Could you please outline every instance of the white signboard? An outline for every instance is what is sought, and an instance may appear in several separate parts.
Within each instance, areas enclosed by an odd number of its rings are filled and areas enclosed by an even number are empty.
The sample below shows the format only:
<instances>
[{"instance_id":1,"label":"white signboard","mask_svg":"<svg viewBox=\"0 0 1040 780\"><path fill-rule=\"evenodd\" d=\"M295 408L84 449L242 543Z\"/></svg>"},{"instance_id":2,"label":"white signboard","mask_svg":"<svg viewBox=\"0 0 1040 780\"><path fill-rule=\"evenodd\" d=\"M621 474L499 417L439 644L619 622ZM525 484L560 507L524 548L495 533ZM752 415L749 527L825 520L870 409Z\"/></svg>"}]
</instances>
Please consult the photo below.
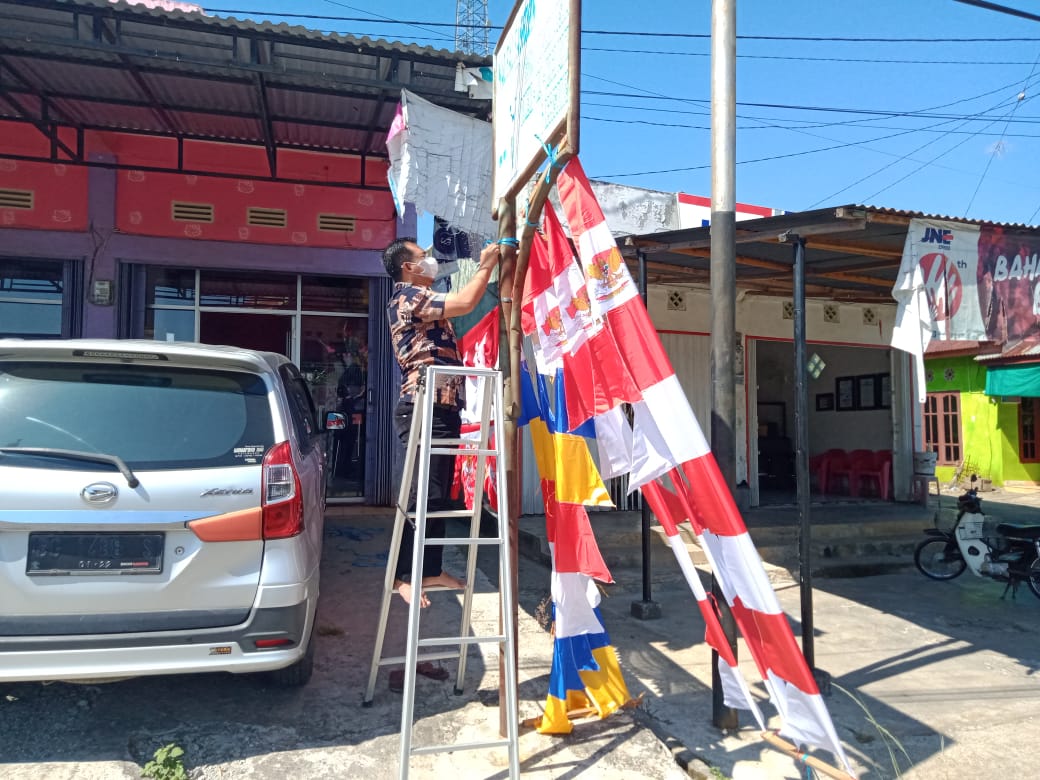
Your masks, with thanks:
<instances>
[{"instance_id":1,"label":"white signboard","mask_svg":"<svg viewBox=\"0 0 1040 780\"><path fill-rule=\"evenodd\" d=\"M514 189L524 171L542 152L542 144L550 139L566 119L570 100L569 40L571 35L570 0L522 0L515 9L494 56L494 97L493 102L494 168L493 209L499 200Z\"/></svg>"}]
</instances>

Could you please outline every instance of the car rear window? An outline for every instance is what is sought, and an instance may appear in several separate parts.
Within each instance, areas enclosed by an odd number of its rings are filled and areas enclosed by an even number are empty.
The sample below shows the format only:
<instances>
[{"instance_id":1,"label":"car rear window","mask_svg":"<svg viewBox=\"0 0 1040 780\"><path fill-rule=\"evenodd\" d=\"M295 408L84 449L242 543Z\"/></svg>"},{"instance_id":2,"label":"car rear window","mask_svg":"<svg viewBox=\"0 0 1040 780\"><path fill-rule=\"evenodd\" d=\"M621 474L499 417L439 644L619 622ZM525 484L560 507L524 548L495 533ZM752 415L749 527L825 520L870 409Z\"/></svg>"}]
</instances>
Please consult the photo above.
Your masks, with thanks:
<instances>
[{"instance_id":1,"label":"car rear window","mask_svg":"<svg viewBox=\"0 0 1040 780\"><path fill-rule=\"evenodd\" d=\"M25 362L0 362L0 447L51 448L120 456L132 469L177 469L257 464L274 441L268 390L259 374L133 364L45 363ZM93 468L81 461L68 467Z\"/></svg>"}]
</instances>

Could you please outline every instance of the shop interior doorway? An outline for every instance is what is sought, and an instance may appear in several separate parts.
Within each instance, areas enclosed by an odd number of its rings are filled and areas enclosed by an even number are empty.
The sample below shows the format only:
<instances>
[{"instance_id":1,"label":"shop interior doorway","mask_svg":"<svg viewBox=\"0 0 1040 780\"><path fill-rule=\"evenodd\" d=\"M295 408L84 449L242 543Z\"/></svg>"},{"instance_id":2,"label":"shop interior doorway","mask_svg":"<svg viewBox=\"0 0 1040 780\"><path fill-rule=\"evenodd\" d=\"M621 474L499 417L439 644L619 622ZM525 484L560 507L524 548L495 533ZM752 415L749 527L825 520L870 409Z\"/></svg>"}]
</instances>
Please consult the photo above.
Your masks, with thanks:
<instances>
[{"instance_id":1,"label":"shop interior doorway","mask_svg":"<svg viewBox=\"0 0 1040 780\"><path fill-rule=\"evenodd\" d=\"M808 430L810 484L812 501L891 500L891 464L893 445L893 419L889 348L812 343L806 345L809 359L816 355L824 366L817 376L808 376ZM794 443L796 436L794 358L792 341L755 340L755 395L750 413L755 425L749 443L754 449L759 505L793 505L796 501L796 467ZM890 475L885 480L875 476L883 473Z\"/></svg>"}]
</instances>

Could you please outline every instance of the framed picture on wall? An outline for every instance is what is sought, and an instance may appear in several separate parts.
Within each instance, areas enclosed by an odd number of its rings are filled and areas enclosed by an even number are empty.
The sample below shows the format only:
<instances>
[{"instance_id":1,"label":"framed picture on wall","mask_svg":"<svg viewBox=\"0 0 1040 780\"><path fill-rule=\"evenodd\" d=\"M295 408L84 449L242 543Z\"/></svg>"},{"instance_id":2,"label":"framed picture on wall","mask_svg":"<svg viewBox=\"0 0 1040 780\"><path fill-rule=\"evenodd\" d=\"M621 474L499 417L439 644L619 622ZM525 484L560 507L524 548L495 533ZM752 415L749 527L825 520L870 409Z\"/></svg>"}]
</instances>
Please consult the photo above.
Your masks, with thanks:
<instances>
[{"instance_id":1,"label":"framed picture on wall","mask_svg":"<svg viewBox=\"0 0 1040 780\"><path fill-rule=\"evenodd\" d=\"M857 384L858 408L866 410L876 408L878 404L876 395L878 386L877 380L875 375L862 375L856 378Z\"/></svg>"},{"instance_id":2,"label":"framed picture on wall","mask_svg":"<svg viewBox=\"0 0 1040 780\"><path fill-rule=\"evenodd\" d=\"M835 398L834 393L820 393L816 395L816 411L829 411L834 410Z\"/></svg>"},{"instance_id":3,"label":"framed picture on wall","mask_svg":"<svg viewBox=\"0 0 1040 780\"><path fill-rule=\"evenodd\" d=\"M839 411L846 411L857 409L856 398L856 386L855 377L840 377L835 380L835 395L836 409Z\"/></svg>"},{"instance_id":4,"label":"framed picture on wall","mask_svg":"<svg viewBox=\"0 0 1040 780\"><path fill-rule=\"evenodd\" d=\"M878 402L879 408L887 409L891 408L891 378L889 373L877 374Z\"/></svg>"}]
</instances>

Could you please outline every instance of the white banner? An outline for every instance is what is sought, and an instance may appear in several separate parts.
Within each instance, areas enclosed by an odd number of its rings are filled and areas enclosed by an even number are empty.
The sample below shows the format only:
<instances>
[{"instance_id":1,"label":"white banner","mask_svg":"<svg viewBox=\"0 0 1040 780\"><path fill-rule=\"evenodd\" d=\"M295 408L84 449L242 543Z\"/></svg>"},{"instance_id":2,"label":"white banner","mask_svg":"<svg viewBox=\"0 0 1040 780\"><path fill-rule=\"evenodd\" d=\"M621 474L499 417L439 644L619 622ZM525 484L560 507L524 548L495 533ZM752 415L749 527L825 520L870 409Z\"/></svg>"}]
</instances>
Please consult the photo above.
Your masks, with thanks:
<instances>
[{"instance_id":1,"label":"white banner","mask_svg":"<svg viewBox=\"0 0 1040 780\"><path fill-rule=\"evenodd\" d=\"M487 237L497 235L497 227L491 217L491 125L438 106L406 90L402 90L401 103L386 140L390 162L389 180L399 213L403 215L405 202L413 203L418 210L441 217L457 229Z\"/></svg>"}]
</instances>

